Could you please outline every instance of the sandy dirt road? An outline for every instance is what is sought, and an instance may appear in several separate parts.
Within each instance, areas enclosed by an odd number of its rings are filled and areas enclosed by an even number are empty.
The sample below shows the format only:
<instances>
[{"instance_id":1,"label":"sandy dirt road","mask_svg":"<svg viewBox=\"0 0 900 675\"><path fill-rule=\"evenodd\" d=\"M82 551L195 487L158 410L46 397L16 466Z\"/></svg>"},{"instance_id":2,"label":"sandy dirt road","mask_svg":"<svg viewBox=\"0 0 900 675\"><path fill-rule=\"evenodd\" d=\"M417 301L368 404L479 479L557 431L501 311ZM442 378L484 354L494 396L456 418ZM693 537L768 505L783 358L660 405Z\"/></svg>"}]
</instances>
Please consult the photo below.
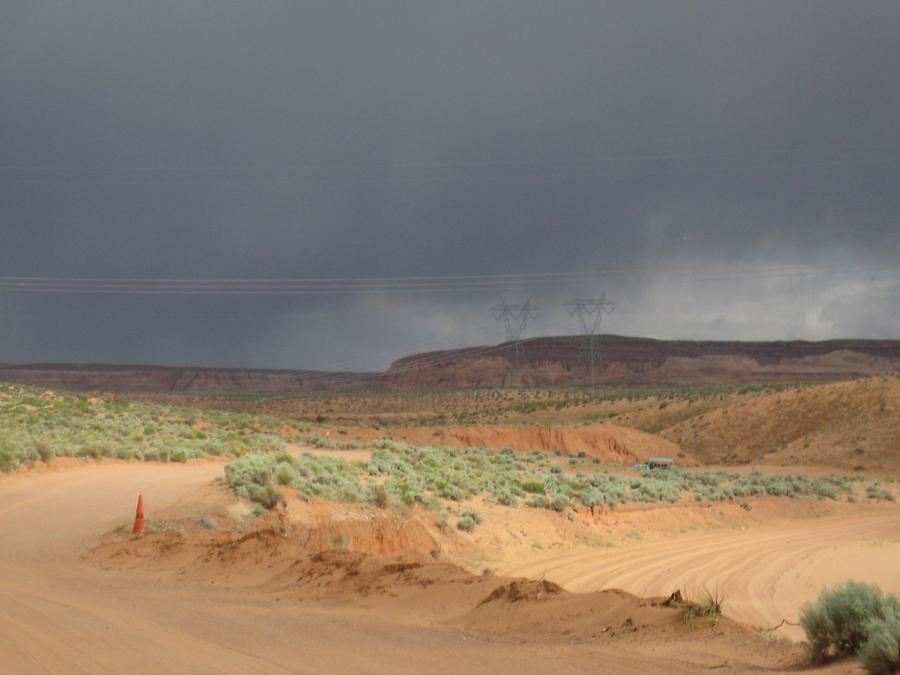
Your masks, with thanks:
<instances>
[{"instance_id":1,"label":"sandy dirt road","mask_svg":"<svg viewBox=\"0 0 900 675\"><path fill-rule=\"evenodd\" d=\"M691 652L690 656L653 645L637 646L624 650L615 645L529 642L513 638L483 636L452 627L412 624L376 611L278 602L270 595L224 586L206 587L187 579L182 583L161 582L103 569L79 557L101 534L131 521L137 493L144 494L148 518L191 497L221 475L223 464L214 462L167 465L107 462L42 473L0 478L0 670L4 673L82 672L87 673L366 673L697 672L697 658L707 665L727 660L727 655Z\"/></svg>"},{"instance_id":2,"label":"sandy dirt road","mask_svg":"<svg viewBox=\"0 0 900 675\"><path fill-rule=\"evenodd\" d=\"M788 522L769 527L692 534L633 544L617 549L593 549L553 554L500 569L501 574L547 578L576 593L615 587L643 597L669 594L676 589L697 596L717 588L725 600L725 614L748 625L773 626L784 618L796 623L802 603L815 598L822 586L843 582L850 578L879 584L884 591L900 593L900 507L883 508L870 513ZM786 626L778 634L798 640L803 637L801 628Z\"/></svg>"}]
</instances>

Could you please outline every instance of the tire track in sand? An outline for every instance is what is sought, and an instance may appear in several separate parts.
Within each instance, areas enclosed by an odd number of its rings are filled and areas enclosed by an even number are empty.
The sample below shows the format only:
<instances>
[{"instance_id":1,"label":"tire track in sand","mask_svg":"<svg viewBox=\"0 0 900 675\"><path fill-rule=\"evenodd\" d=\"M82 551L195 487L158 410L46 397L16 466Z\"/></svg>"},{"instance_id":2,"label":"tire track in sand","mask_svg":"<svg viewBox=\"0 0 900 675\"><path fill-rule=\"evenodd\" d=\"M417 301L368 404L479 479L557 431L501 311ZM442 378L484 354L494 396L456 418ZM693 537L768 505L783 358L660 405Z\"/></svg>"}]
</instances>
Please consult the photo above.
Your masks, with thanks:
<instances>
[{"instance_id":1,"label":"tire track in sand","mask_svg":"<svg viewBox=\"0 0 900 675\"><path fill-rule=\"evenodd\" d=\"M578 593L614 587L641 596L665 596L677 589L695 597L717 588L725 600L725 613L738 621L759 626L771 626L785 618L796 622L802 604L816 597L822 585L830 585L852 578L879 584L884 591L900 592L900 510L893 508L870 513L826 518L747 530L725 530L633 544L617 549L591 549L550 555L501 568L501 574L546 578ZM786 637L802 638L802 631L794 626L780 633Z\"/></svg>"}]
</instances>

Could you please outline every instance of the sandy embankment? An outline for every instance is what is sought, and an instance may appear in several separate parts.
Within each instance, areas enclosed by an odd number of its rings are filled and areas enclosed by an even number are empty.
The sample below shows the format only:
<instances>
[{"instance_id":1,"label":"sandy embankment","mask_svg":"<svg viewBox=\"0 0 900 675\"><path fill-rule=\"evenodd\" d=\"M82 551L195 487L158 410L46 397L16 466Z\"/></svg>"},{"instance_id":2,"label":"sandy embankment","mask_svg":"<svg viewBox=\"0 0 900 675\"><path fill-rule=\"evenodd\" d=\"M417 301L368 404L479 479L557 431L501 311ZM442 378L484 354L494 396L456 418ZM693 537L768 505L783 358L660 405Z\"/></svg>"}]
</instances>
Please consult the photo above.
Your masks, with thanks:
<instances>
[{"instance_id":1,"label":"sandy embankment","mask_svg":"<svg viewBox=\"0 0 900 675\"><path fill-rule=\"evenodd\" d=\"M649 607L627 593L614 592L574 597L527 581L514 590L502 579L467 575L460 570L439 574L441 566L391 570L382 593L355 594L356 601L325 603L243 583L236 575L230 584L201 576L198 562L167 569L162 553L127 572L106 570L84 555L102 535L131 520L136 494L143 493L149 519L160 513L189 513L221 497L221 462L205 461L182 466L108 462L0 479L0 656L6 672L386 672L585 672L690 672L728 662L738 670L789 665L799 657L796 648L766 641L726 623L715 630L686 628L675 609ZM263 548L240 560L259 572L275 562ZM425 614L402 610L405 593ZM337 580L354 577L338 564ZM126 546L119 555L140 554ZM407 573L407 584L394 582ZM384 580L384 568L374 576ZM499 595L484 603L500 587Z\"/></svg>"}]
</instances>

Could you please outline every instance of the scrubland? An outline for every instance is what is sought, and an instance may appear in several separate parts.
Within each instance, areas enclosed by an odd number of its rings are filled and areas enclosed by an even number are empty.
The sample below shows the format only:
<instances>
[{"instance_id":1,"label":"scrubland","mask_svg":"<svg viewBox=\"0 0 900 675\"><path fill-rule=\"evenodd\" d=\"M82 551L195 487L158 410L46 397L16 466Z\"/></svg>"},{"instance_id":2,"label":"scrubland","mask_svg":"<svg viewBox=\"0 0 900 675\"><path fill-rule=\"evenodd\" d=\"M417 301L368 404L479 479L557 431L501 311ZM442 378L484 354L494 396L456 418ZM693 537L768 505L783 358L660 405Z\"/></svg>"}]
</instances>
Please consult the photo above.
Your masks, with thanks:
<instances>
[{"instance_id":1,"label":"scrubland","mask_svg":"<svg viewBox=\"0 0 900 675\"><path fill-rule=\"evenodd\" d=\"M581 508L608 507L632 503L717 502L763 496L854 501L862 499L895 501L889 483L867 481L863 476L811 478L803 475L768 475L755 471L745 475L726 471L697 471L649 469L627 472L620 467L603 466L583 453L515 452L511 450L457 449L442 447L417 447L383 438L373 443L372 459L365 462L347 462L335 457L303 454L298 457L285 453L241 457L226 467L226 477L237 494L259 498L268 507L280 502L271 495L280 485L292 488L305 498L408 507L420 505L437 510L443 501L460 502L480 496L507 507L523 506L563 512Z\"/></svg>"},{"instance_id":2,"label":"scrubland","mask_svg":"<svg viewBox=\"0 0 900 675\"><path fill-rule=\"evenodd\" d=\"M47 573L62 580L74 564L62 542L85 555L78 572L97 586L96 565L154 581L190 612L218 602L217 587L248 590L247 604L268 597L293 599L280 621L294 621L308 603L332 602L338 622L407 621L431 637L447 626L506 641L510 658L519 660L521 644L566 645L569 666L582 670L595 656L602 663L691 671L731 659L743 669L791 669L856 657L870 672L885 673L896 667L896 564L900 562L898 495L900 378L887 376L833 385L572 390L361 393L248 397L167 396L132 399L104 393L76 394L0 384L0 534L8 559L0 564L9 579L38 573L45 550L69 564ZM152 527L143 539L128 536L132 495L147 495ZM17 510L29 499L56 513L43 539ZM677 460L668 471L635 465L660 452ZM56 508L56 494L74 495L77 509ZM780 617L783 634L806 643L772 641ZM264 635L254 634L282 659L289 655ZM109 528L97 549L97 517ZM72 462L83 468L76 479L65 478ZM169 639L149 625L143 627L162 644ZM34 471L62 458L59 471ZM426 597L433 613L414 611ZM597 611L604 625L584 620ZM845 584L857 576L870 585ZM693 587L702 580L722 587ZM221 617L204 619L224 628Z\"/></svg>"},{"instance_id":3,"label":"scrubland","mask_svg":"<svg viewBox=\"0 0 900 675\"><path fill-rule=\"evenodd\" d=\"M172 406L146 404L108 395L75 394L14 385L0 385L0 470L9 472L39 461L48 463L59 457L106 458L183 462L189 459L213 455L238 456L248 453L273 451L284 448L283 434L303 431L308 427L301 422Z\"/></svg>"}]
</instances>

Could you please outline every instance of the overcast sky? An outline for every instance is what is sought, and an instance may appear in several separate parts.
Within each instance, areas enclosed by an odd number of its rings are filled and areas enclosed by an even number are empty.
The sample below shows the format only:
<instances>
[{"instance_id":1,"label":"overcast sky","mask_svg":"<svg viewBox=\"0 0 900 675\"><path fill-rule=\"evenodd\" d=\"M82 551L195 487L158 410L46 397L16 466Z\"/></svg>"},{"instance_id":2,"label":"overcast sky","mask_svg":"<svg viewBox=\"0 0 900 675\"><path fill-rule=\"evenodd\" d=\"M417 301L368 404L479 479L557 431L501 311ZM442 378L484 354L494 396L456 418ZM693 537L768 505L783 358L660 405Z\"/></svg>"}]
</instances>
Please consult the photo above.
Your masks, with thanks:
<instances>
[{"instance_id":1,"label":"overcast sky","mask_svg":"<svg viewBox=\"0 0 900 675\"><path fill-rule=\"evenodd\" d=\"M313 296L119 295L0 291L0 361L74 361L356 369L381 368L406 352L502 341L504 328L487 312L502 293L509 303L531 299L543 309L528 334L572 333L578 328L561 303L605 289L620 305L605 320L605 332L680 338L771 339L850 337L900 338L900 40L900 4L896 0L514 1L200 2L52 2L4 0L0 13L0 277L203 279L350 278L615 271L594 282L460 292L375 293Z\"/></svg>"}]
</instances>

